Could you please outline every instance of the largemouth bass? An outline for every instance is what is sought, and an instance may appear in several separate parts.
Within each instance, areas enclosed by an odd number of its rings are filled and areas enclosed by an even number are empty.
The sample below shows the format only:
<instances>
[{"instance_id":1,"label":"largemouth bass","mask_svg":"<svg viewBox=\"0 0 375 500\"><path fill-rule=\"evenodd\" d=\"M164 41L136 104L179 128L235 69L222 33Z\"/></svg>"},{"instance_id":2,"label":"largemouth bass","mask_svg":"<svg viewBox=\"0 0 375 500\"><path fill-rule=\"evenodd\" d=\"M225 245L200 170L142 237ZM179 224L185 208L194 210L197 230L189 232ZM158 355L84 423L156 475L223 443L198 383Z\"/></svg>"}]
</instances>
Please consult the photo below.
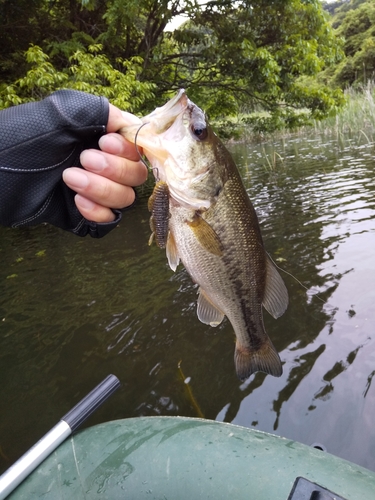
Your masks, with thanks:
<instances>
[{"instance_id":1,"label":"largemouth bass","mask_svg":"<svg viewBox=\"0 0 375 500\"><path fill-rule=\"evenodd\" d=\"M276 319L283 314L288 304L287 290L278 272L265 251L256 212L247 194L236 166L230 154L210 127L202 110L187 98L185 91L181 90L174 98L142 119L143 125L126 127L119 131L130 141L142 147L153 168L158 185L149 206L153 212L151 225L155 234L156 243L165 248L169 264L174 272L181 260L193 281L199 285L199 295L197 305L197 316L204 323L217 327L227 315L236 335L235 358L236 373L242 381L255 372L260 371L276 376L282 375L282 365L278 354L264 328L262 312L262 306ZM161 236L156 232L158 227L162 227Z\"/></svg>"}]
</instances>

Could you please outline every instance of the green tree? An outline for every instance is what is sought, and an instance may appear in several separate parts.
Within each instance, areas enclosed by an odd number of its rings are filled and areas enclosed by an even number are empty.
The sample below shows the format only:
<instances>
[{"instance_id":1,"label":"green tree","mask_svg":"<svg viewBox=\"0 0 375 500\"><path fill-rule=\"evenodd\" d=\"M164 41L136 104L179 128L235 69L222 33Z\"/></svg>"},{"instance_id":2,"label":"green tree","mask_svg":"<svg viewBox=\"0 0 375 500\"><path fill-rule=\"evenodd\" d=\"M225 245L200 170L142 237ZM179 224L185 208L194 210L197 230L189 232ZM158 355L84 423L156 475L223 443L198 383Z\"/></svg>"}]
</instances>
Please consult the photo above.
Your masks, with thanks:
<instances>
[{"instance_id":1,"label":"green tree","mask_svg":"<svg viewBox=\"0 0 375 500\"><path fill-rule=\"evenodd\" d=\"M25 54L30 67L25 76L18 79L13 84L0 86L0 108L4 108L9 106L43 98L55 90L62 88L69 88L105 96L115 105L124 110L135 112L141 107L145 100L150 99L153 95L154 84L149 82L140 82L137 77L142 67L142 59L135 57L125 60L118 60L117 63L122 65L123 71L114 68L106 56L100 53L102 47L98 45L92 45L86 50L77 50L70 58L70 64L66 71L59 71L51 63L48 56L37 46L31 46Z\"/></svg>"},{"instance_id":2,"label":"green tree","mask_svg":"<svg viewBox=\"0 0 375 500\"><path fill-rule=\"evenodd\" d=\"M227 0L212 0L204 4L195 0L44 0L3 0L0 4L0 13L3 24L0 28L0 86L4 106L22 100L40 98L44 93L63 86L73 86L94 92L105 92L113 100L116 93L130 85L126 100L128 104L134 99L134 108L141 112L153 108L178 88L185 87L193 99L215 116L231 114L243 109L265 109L274 125L298 125L304 118L324 116L334 111L342 102L342 93L311 81L318 72L340 59L340 47L319 0L239 0L235 2ZM181 14L185 14L189 20L173 33L165 30L168 22ZM31 44L40 47L42 62L36 62L37 53L31 49L24 55ZM24 26L33 26L28 31Z\"/></svg>"},{"instance_id":3,"label":"green tree","mask_svg":"<svg viewBox=\"0 0 375 500\"><path fill-rule=\"evenodd\" d=\"M97 2L89 8L84 6L85 1L73 0L1 0L0 5L0 78L2 82L22 76L28 68L28 64L24 57L24 52L29 48L31 44L40 46L48 55L57 52L55 47L71 42L71 49L68 56L72 55L73 51L87 46L94 43L96 38L102 33L106 26L102 18L105 13L105 2ZM66 63L66 57L60 60L56 59L56 63L60 70Z\"/></svg>"},{"instance_id":4,"label":"green tree","mask_svg":"<svg viewBox=\"0 0 375 500\"><path fill-rule=\"evenodd\" d=\"M225 112L225 95L232 96L228 101L228 109L245 107L249 109L264 109L270 113L269 126L274 127L299 125L310 117L321 118L334 111L344 102L340 91L310 82L322 69L337 62L342 56L340 45L318 0L276 0L272 2L265 0L236 2L210 2L205 9L195 13L191 20L173 35L180 50L173 56L174 64L181 69L177 72L176 85L182 80L197 101L202 93L208 97L208 109ZM264 121L256 126L261 128L267 125ZM300 114L300 108L306 109L307 113Z\"/></svg>"},{"instance_id":5,"label":"green tree","mask_svg":"<svg viewBox=\"0 0 375 500\"><path fill-rule=\"evenodd\" d=\"M363 84L375 77L375 3L371 0L353 0L344 4L336 10L332 22L333 26L336 27L336 32L337 36L342 38L344 42L343 46L346 57L333 71L328 70L323 77L337 85L344 87L355 84Z\"/></svg>"}]
</instances>

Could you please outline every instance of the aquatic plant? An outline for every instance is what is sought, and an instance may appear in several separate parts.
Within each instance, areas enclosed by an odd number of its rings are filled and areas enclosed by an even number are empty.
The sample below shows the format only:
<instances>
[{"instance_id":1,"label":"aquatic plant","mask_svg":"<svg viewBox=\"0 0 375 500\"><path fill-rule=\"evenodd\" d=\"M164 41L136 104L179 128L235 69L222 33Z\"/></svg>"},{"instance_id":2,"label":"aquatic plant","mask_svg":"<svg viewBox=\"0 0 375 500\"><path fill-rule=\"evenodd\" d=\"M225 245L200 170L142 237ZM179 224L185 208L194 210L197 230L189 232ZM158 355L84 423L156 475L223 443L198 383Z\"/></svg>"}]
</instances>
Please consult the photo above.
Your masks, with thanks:
<instances>
[{"instance_id":1,"label":"aquatic plant","mask_svg":"<svg viewBox=\"0 0 375 500\"><path fill-rule=\"evenodd\" d=\"M356 136L363 141L364 140L369 143L375 141L375 81L371 80L364 85L356 88L351 87L345 90L346 103L344 107L335 115L320 121L314 121L314 131L322 133L334 133L338 136L345 134L352 136Z\"/></svg>"}]
</instances>

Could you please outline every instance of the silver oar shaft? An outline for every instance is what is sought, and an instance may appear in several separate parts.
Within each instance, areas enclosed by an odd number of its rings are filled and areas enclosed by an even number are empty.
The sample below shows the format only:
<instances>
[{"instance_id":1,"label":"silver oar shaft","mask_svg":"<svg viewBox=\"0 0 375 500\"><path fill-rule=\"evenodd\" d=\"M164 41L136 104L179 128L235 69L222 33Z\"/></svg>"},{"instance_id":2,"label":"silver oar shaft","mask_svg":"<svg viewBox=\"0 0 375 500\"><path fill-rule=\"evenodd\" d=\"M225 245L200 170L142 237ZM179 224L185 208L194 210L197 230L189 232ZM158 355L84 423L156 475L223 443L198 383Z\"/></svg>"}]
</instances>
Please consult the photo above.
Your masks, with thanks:
<instances>
[{"instance_id":1,"label":"silver oar shaft","mask_svg":"<svg viewBox=\"0 0 375 500\"><path fill-rule=\"evenodd\" d=\"M64 421L62 420L56 425L16 462L0 477L0 500L4 499L49 455L72 433L70 426Z\"/></svg>"},{"instance_id":2,"label":"silver oar shaft","mask_svg":"<svg viewBox=\"0 0 375 500\"><path fill-rule=\"evenodd\" d=\"M120 381L113 375L109 375L71 410L43 437L2 475L0 477L0 500L4 500L44 459L48 456L74 431L78 428L85 419L89 416L116 390L120 387Z\"/></svg>"}]
</instances>

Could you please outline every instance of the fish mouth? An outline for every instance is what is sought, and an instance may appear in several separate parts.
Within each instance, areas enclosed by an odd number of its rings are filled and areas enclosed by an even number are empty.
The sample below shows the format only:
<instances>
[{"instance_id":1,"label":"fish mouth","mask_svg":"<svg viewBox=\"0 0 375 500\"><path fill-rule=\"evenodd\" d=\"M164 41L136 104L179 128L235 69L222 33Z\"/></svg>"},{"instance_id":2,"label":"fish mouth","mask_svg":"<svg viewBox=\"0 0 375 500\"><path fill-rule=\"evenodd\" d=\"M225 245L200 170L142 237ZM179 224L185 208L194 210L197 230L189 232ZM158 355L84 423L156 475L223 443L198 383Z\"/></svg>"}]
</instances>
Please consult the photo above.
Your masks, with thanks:
<instances>
[{"instance_id":1,"label":"fish mouth","mask_svg":"<svg viewBox=\"0 0 375 500\"><path fill-rule=\"evenodd\" d=\"M184 89L180 89L175 96L162 106L157 108L149 114L140 119L142 124L125 127L119 131L126 139L135 144L137 149L139 145L151 164L154 175L157 181L168 182L170 198L175 200L178 204L189 207L193 204L197 209L210 207L210 201L205 199L193 199L188 193L188 186L195 184L201 184L208 173L207 168L191 173L178 158L180 150L179 144L185 142L186 135L190 141L198 140L193 137L190 124L196 119L199 126L205 126L203 111L199 108L188 98Z\"/></svg>"},{"instance_id":2,"label":"fish mouth","mask_svg":"<svg viewBox=\"0 0 375 500\"><path fill-rule=\"evenodd\" d=\"M180 89L177 94L164 105L157 108L149 114L145 116L141 119L143 124L146 125L152 123L154 133L160 134L167 130L174 122L178 116L184 113L188 106L189 100L184 89Z\"/></svg>"},{"instance_id":3,"label":"fish mouth","mask_svg":"<svg viewBox=\"0 0 375 500\"><path fill-rule=\"evenodd\" d=\"M162 134L170 129L177 120L182 118L189 106L189 100L184 89L180 89L177 94L162 106L157 108L149 114L141 118L142 125L132 125L124 127L118 132L128 140L138 146L142 147L145 154L149 158L154 157L163 164L167 158L168 154L164 146L162 138Z\"/></svg>"}]
</instances>

